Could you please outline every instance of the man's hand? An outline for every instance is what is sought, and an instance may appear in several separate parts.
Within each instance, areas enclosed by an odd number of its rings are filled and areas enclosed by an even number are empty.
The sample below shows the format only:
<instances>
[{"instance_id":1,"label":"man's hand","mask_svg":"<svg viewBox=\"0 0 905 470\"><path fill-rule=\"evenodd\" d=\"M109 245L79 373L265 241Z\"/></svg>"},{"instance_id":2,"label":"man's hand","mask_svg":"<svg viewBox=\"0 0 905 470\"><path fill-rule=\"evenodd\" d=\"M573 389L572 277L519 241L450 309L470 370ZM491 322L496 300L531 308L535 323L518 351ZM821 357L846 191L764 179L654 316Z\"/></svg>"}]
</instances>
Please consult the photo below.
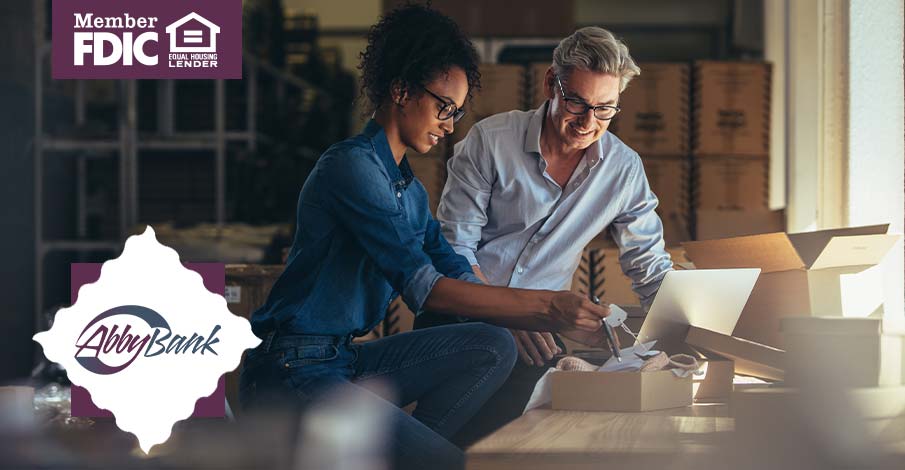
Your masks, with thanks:
<instances>
[{"instance_id":1,"label":"man's hand","mask_svg":"<svg viewBox=\"0 0 905 470\"><path fill-rule=\"evenodd\" d=\"M540 332L510 329L511 334L514 336L520 357L525 364L536 366L542 366L552 360L554 355L562 353L562 350L557 346L551 333L547 332Z\"/></svg>"},{"instance_id":2,"label":"man's hand","mask_svg":"<svg viewBox=\"0 0 905 470\"><path fill-rule=\"evenodd\" d=\"M552 330L557 331L579 330L593 333L601 329L603 319L611 313L608 306L595 304L586 297L567 291L561 291L554 295L550 304L549 316L553 326Z\"/></svg>"}]
</instances>

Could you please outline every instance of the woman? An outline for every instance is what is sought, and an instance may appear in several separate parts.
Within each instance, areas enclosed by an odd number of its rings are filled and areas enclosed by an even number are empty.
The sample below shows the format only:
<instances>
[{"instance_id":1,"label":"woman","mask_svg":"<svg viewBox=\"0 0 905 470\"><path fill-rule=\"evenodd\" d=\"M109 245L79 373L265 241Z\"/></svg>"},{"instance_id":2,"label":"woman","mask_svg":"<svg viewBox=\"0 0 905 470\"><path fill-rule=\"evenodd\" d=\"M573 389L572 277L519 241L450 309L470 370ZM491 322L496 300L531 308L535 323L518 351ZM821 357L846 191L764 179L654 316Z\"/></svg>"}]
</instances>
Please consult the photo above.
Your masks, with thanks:
<instances>
[{"instance_id":1,"label":"woman","mask_svg":"<svg viewBox=\"0 0 905 470\"><path fill-rule=\"evenodd\" d=\"M361 55L362 91L374 108L373 118L359 135L327 149L302 188L298 205L298 227L285 271L276 282L265 305L252 316L253 330L265 341L245 358L240 396L244 407L260 406L288 396L303 407L329 390L344 388L385 409L393 423L392 454L398 467L462 467L463 452L446 441L508 377L517 353L509 331L483 322L515 328L566 332L594 346L604 342L598 328L609 311L569 292L519 290L481 285L465 259L454 253L440 233L438 224L429 213L426 193L405 159L406 147L423 154L452 132L470 91L479 86L477 55L471 43L448 17L423 6L409 5L390 12L369 31L367 50ZM378 326L397 291L413 312L432 311L483 321L423 329L356 345L350 341ZM395 393L379 398L367 390L377 383L388 384ZM411 417L395 407L418 401Z\"/></svg>"}]
</instances>

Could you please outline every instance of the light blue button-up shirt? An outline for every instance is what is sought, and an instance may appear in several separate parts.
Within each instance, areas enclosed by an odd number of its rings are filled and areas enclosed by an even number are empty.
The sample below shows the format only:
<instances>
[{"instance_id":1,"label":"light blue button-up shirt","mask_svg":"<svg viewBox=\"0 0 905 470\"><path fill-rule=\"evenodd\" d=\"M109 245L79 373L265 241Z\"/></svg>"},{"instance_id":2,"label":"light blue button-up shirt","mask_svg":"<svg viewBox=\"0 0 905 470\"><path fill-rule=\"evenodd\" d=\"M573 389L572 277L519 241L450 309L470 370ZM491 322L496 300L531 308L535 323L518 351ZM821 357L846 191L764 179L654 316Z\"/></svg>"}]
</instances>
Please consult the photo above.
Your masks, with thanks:
<instances>
[{"instance_id":1,"label":"light blue button-up shirt","mask_svg":"<svg viewBox=\"0 0 905 470\"><path fill-rule=\"evenodd\" d=\"M481 269L490 282L495 285L535 289L566 290L570 288L573 274L579 264L583 250L593 238L608 227L620 250L620 262L643 306L648 307L666 272L672 268L671 256L665 251L662 224L655 210L659 202L649 186L639 155L609 131L588 148L567 184L561 188L546 171L547 164L540 151L540 136L547 104L534 111L513 111L492 116L474 125L464 140L458 143L448 164L448 176L436 217L453 249Z\"/></svg>"}]
</instances>

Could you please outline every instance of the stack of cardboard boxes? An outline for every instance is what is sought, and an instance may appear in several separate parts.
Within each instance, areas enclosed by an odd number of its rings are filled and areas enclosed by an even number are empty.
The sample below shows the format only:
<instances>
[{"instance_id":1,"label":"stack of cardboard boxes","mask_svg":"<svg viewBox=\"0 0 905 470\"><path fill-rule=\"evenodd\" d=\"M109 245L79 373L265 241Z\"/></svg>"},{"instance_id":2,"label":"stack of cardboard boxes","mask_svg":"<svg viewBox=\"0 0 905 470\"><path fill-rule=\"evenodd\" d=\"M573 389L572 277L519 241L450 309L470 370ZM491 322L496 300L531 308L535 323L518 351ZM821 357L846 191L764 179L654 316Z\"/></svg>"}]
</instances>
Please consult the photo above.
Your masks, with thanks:
<instances>
[{"instance_id":1,"label":"stack of cardboard boxes","mask_svg":"<svg viewBox=\"0 0 905 470\"><path fill-rule=\"evenodd\" d=\"M452 143L460 142L465 137L472 126L479 121L495 114L516 110L522 110L527 109L526 103L527 83L526 69L523 65L511 64L481 64L480 68L481 78L481 90L472 91L473 96L465 105L466 114L455 126Z\"/></svg>"},{"instance_id":2,"label":"stack of cardboard boxes","mask_svg":"<svg viewBox=\"0 0 905 470\"><path fill-rule=\"evenodd\" d=\"M551 66L551 62L540 62L538 63L533 63L528 66L528 85L530 89L529 106L532 109L537 109L546 101L546 92L545 75L547 71Z\"/></svg>"},{"instance_id":3,"label":"stack of cardboard boxes","mask_svg":"<svg viewBox=\"0 0 905 470\"><path fill-rule=\"evenodd\" d=\"M770 64L753 62L723 62L701 61L694 65L693 97L694 101L692 143L693 180L692 184L696 239L701 240L741 235L782 231L784 226L781 212L771 212L768 207L771 70Z\"/></svg>"}]
</instances>

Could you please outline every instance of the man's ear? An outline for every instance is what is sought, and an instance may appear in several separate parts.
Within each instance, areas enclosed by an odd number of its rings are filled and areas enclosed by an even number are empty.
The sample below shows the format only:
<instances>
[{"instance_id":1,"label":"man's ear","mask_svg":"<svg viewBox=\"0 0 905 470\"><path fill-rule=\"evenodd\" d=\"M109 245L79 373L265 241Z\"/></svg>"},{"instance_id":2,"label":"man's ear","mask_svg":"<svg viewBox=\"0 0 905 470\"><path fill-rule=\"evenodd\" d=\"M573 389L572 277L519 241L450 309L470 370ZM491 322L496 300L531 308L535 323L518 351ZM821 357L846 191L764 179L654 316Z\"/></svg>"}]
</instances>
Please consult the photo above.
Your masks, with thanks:
<instances>
[{"instance_id":1,"label":"man's ear","mask_svg":"<svg viewBox=\"0 0 905 470\"><path fill-rule=\"evenodd\" d=\"M544 97L548 100L553 99L554 95L553 91L555 86L555 81L554 74L552 66L546 70L544 77Z\"/></svg>"},{"instance_id":2,"label":"man's ear","mask_svg":"<svg viewBox=\"0 0 905 470\"><path fill-rule=\"evenodd\" d=\"M391 86L391 99L393 103L399 106L404 106L409 98L409 94L406 86L400 81L396 79Z\"/></svg>"}]
</instances>

